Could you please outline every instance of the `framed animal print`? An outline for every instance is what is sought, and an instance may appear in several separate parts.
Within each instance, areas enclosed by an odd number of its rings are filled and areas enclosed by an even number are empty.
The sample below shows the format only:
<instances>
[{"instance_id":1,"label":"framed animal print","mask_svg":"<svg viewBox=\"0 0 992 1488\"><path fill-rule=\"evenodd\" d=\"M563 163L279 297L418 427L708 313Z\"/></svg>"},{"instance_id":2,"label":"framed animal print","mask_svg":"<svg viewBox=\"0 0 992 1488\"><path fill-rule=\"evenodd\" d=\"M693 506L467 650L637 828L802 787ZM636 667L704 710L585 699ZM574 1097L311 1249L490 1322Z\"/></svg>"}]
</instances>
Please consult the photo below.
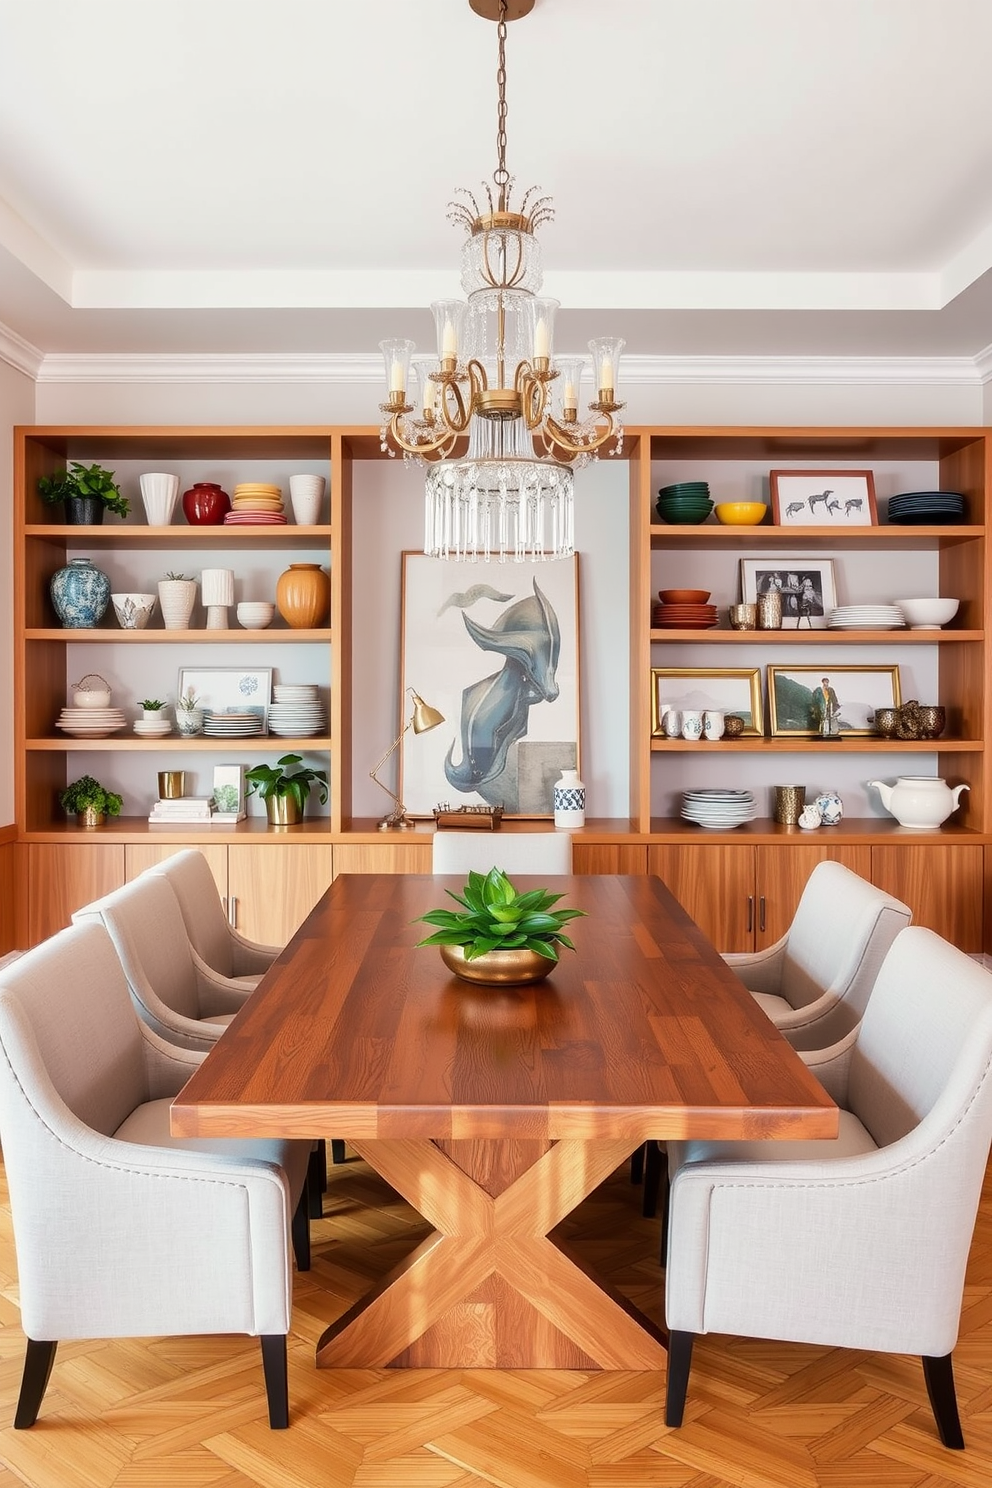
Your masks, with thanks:
<instances>
[{"instance_id":1,"label":"framed animal print","mask_svg":"<svg viewBox=\"0 0 992 1488\"><path fill-rule=\"evenodd\" d=\"M769 475L774 524L782 526L845 528L878 525L873 475L872 471L802 471L772 470Z\"/></svg>"}]
</instances>

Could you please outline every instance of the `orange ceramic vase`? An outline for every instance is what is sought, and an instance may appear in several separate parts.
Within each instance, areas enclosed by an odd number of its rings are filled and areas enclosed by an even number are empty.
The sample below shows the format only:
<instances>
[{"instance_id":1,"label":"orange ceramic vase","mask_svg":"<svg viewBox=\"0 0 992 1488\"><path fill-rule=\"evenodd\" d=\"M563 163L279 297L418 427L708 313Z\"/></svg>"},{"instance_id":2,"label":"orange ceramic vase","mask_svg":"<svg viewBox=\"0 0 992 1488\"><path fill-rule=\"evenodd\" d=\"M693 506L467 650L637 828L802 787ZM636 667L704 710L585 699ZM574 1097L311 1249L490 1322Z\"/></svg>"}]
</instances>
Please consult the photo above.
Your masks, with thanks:
<instances>
[{"instance_id":1,"label":"orange ceramic vase","mask_svg":"<svg viewBox=\"0 0 992 1488\"><path fill-rule=\"evenodd\" d=\"M304 629L319 627L327 618L330 605L330 577L318 564L301 563L292 565L280 575L276 585L275 600L280 614L290 627Z\"/></svg>"}]
</instances>

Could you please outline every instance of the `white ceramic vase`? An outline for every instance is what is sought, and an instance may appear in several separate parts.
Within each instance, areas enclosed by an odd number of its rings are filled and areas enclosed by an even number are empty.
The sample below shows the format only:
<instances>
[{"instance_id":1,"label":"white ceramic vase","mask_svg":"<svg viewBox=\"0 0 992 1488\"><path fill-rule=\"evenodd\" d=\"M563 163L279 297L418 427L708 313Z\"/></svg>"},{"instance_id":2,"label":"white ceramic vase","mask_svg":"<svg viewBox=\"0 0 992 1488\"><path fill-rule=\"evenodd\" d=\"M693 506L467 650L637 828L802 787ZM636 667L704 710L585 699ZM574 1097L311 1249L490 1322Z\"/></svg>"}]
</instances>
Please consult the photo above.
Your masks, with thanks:
<instances>
[{"instance_id":1,"label":"white ceramic vase","mask_svg":"<svg viewBox=\"0 0 992 1488\"><path fill-rule=\"evenodd\" d=\"M180 479L178 475L157 472L143 474L139 476L139 484L148 524L152 526L166 526L171 524L179 493Z\"/></svg>"},{"instance_id":2,"label":"white ceramic vase","mask_svg":"<svg viewBox=\"0 0 992 1488\"><path fill-rule=\"evenodd\" d=\"M167 579L158 582L159 599L165 630L188 630L197 595L197 585L194 579Z\"/></svg>"},{"instance_id":3,"label":"white ceramic vase","mask_svg":"<svg viewBox=\"0 0 992 1488\"><path fill-rule=\"evenodd\" d=\"M308 474L296 474L289 477L291 503L296 525L317 525L320 519L326 482L324 476Z\"/></svg>"},{"instance_id":4,"label":"white ceramic vase","mask_svg":"<svg viewBox=\"0 0 992 1488\"><path fill-rule=\"evenodd\" d=\"M180 735L188 737L201 733L203 726L203 711L198 708L182 708L177 704L175 709L177 729Z\"/></svg>"},{"instance_id":5,"label":"white ceramic vase","mask_svg":"<svg viewBox=\"0 0 992 1488\"><path fill-rule=\"evenodd\" d=\"M554 828L561 830L572 830L582 827L585 821L585 787L576 770L565 769L553 788Z\"/></svg>"}]
</instances>

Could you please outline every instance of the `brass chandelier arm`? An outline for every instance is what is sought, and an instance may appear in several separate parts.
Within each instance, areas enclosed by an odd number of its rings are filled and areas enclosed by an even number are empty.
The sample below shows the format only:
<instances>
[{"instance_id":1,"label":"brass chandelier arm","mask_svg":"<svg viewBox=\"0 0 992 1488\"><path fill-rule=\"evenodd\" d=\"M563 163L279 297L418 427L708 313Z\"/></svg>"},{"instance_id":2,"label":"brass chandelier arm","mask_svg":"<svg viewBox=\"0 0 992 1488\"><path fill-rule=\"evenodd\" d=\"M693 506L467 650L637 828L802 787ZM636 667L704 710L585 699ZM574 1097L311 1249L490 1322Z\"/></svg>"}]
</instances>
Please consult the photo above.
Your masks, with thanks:
<instances>
[{"instance_id":1,"label":"brass chandelier arm","mask_svg":"<svg viewBox=\"0 0 992 1488\"><path fill-rule=\"evenodd\" d=\"M538 427L544 417L547 400L547 384L542 380L536 378L529 363L523 362L518 365L515 381L515 386L521 400L521 409L528 428L532 430Z\"/></svg>"},{"instance_id":2,"label":"brass chandelier arm","mask_svg":"<svg viewBox=\"0 0 992 1488\"><path fill-rule=\"evenodd\" d=\"M578 436L549 415L540 431L550 454L563 454L567 457L572 457L597 450L611 438L615 430L615 422L611 414L605 414L606 422L605 427L599 428L584 438Z\"/></svg>"},{"instance_id":3,"label":"brass chandelier arm","mask_svg":"<svg viewBox=\"0 0 992 1488\"><path fill-rule=\"evenodd\" d=\"M436 437L423 436L419 435L415 441L406 439L401 431L402 414L394 414L389 425L390 436L397 446L405 453L418 456L426 460L445 458L453 449L458 437L458 432L443 425L439 427ZM420 427L425 430L431 426L422 423Z\"/></svg>"}]
</instances>

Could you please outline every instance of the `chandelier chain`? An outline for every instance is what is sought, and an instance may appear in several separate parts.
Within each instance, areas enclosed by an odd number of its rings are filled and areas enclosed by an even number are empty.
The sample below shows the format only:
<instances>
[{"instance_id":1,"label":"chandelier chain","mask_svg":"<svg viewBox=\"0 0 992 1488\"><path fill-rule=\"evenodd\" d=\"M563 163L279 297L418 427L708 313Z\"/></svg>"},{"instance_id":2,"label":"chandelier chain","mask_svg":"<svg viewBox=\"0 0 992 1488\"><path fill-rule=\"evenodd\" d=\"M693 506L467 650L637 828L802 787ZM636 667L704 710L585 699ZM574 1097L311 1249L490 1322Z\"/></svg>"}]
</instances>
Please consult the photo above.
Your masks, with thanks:
<instances>
[{"instance_id":1,"label":"chandelier chain","mask_svg":"<svg viewBox=\"0 0 992 1488\"><path fill-rule=\"evenodd\" d=\"M499 211L505 211L509 178L505 163L507 138L506 131L507 106L506 101L506 75L505 46L507 30L506 15L506 0L500 0L498 26L498 59L497 78L498 102L497 147L498 163L493 179L499 190Z\"/></svg>"}]
</instances>

